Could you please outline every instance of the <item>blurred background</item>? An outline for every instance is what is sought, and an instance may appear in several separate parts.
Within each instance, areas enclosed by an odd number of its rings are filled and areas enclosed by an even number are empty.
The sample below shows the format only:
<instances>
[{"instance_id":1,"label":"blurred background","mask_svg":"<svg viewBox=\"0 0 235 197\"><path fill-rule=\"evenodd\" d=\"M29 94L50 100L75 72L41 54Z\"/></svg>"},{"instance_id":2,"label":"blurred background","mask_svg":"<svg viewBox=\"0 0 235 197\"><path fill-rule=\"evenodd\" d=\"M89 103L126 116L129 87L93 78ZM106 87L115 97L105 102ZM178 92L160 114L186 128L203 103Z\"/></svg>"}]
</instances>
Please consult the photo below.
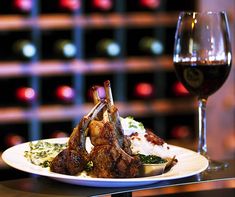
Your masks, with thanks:
<instances>
[{"instance_id":1,"label":"blurred background","mask_svg":"<svg viewBox=\"0 0 235 197\"><path fill-rule=\"evenodd\" d=\"M235 0L223 0L223 4L218 0L84 0L0 0L0 7L0 153L12 146L23 142L40 139L69 136L73 128L79 121L93 106L91 96L91 86L96 85L100 86L100 96L104 95L103 84L104 80L110 80L112 88L114 100L122 117L132 116L161 137L167 142L195 150L197 146L197 100L188 93L176 78L173 68L172 57L175 29L179 12L188 10L193 11L209 10L214 11L226 11L229 17L232 43L234 47L235 9ZM221 89L209 98L207 116L209 156L216 159L227 159L235 156L235 109L234 68L232 68L229 78ZM8 167L0 159L0 167L1 179L5 179L28 176Z\"/></svg>"}]
</instances>

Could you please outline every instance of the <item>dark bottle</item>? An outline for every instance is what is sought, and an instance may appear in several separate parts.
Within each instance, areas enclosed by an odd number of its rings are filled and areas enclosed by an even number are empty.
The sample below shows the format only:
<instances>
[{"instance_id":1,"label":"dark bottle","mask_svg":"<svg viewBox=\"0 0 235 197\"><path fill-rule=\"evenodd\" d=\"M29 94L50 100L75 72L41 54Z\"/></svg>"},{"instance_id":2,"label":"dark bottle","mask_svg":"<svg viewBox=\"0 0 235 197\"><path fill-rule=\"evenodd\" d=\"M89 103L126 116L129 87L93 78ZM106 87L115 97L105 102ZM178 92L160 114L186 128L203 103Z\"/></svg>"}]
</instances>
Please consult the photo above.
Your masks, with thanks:
<instances>
[{"instance_id":1,"label":"dark bottle","mask_svg":"<svg viewBox=\"0 0 235 197\"><path fill-rule=\"evenodd\" d=\"M7 147L16 146L14 145L20 144L24 142L25 142L25 138L23 136L13 133L11 133L5 136L5 143Z\"/></svg>"},{"instance_id":2,"label":"dark bottle","mask_svg":"<svg viewBox=\"0 0 235 197\"><path fill-rule=\"evenodd\" d=\"M48 60L52 59L69 60L73 59L76 57L77 49L73 41L73 32L70 28L69 30L50 30L52 31L45 30L41 32L41 48L42 50L41 55L42 59L46 59Z\"/></svg>"},{"instance_id":3,"label":"dark bottle","mask_svg":"<svg viewBox=\"0 0 235 197\"><path fill-rule=\"evenodd\" d=\"M84 10L85 14L91 14L95 13L104 14L111 13L115 11L115 7L116 3L114 2L117 0L87 0L85 1L84 2Z\"/></svg>"},{"instance_id":4,"label":"dark bottle","mask_svg":"<svg viewBox=\"0 0 235 197\"><path fill-rule=\"evenodd\" d=\"M0 57L2 61L21 61L28 62L32 60L35 56L37 53L37 48L35 44L32 40L31 37L31 31L27 30L23 30L21 31L8 31L0 32L0 38L1 46L0 53Z\"/></svg>"},{"instance_id":5,"label":"dark bottle","mask_svg":"<svg viewBox=\"0 0 235 197\"><path fill-rule=\"evenodd\" d=\"M81 7L81 0L59 0L59 7L64 10L73 11L79 10Z\"/></svg>"},{"instance_id":6,"label":"dark bottle","mask_svg":"<svg viewBox=\"0 0 235 197\"><path fill-rule=\"evenodd\" d=\"M69 102L73 101L75 96L75 92L73 88L73 87L66 85L59 85L61 86L57 86L56 89L56 95L57 99L65 102Z\"/></svg>"},{"instance_id":7,"label":"dark bottle","mask_svg":"<svg viewBox=\"0 0 235 197\"><path fill-rule=\"evenodd\" d=\"M190 138L191 134L191 132L189 126L185 125L177 125L173 127L170 133L171 133L171 138L178 139L183 139Z\"/></svg>"},{"instance_id":8,"label":"dark bottle","mask_svg":"<svg viewBox=\"0 0 235 197\"><path fill-rule=\"evenodd\" d=\"M75 96L75 91L73 87L73 77L71 76L50 76L46 77L42 77L40 80L41 92L40 96L41 100L41 104L46 105L50 104L52 105L54 104L69 105L73 104Z\"/></svg>"},{"instance_id":9,"label":"dark bottle","mask_svg":"<svg viewBox=\"0 0 235 197\"><path fill-rule=\"evenodd\" d=\"M40 10L41 14L71 14L80 10L82 6L82 1L80 0L45 0L40 0L39 2Z\"/></svg>"},{"instance_id":10,"label":"dark bottle","mask_svg":"<svg viewBox=\"0 0 235 197\"><path fill-rule=\"evenodd\" d=\"M32 41L26 39L22 40L24 39L20 40L18 40L14 43L13 48L14 53L15 51L15 56L21 59L21 58L30 60L31 59L36 55L37 51L36 47Z\"/></svg>"},{"instance_id":11,"label":"dark bottle","mask_svg":"<svg viewBox=\"0 0 235 197\"><path fill-rule=\"evenodd\" d=\"M34 4L33 0L13 0L13 3L14 7L23 13L30 13L30 11L31 11L33 7L33 2Z\"/></svg>"},{"instance_id":12,"label":"dark bottle","mask_svg":"<svg viewBox=\"0 0 235 197\"><path fill-rule=\"evenodd\" d=\"M64 40L57 40L55 43L54 49L56 54L57 55L62 58L65 59L71 59L75 58L77 50L75 45L71 40L67 39L62 39Z\"/></svg>"},{"instance_id":13,"label":"dark bottle","mask_svg":"<svg viewBox=\"0 0 235 197\"><path fill-rule=\"evenodd\" d=\"M0 94L0 101L1 99L0 106L3 107L8 107L12 106L17 107L30 107L32 103L36 98L37 90L35 90L31 87L30 83L29 78L25 77L15 77L13 78L1 78L0 81L0 92L2 92L2 94Z\"/></svg>"},{"instance_id":14,"label":"dark bottle","mask_svg":"<svg viewBox=\"0 0 235 197\"><path fill-rule=\"evenodd\" d=\"M84 42L85 58L89 59L101 57L102 58L117 58L119 57L121 53L122 48L121 50L120 44L115 38L115 30L113 29L87 29L85 32L85 44Z\"/></svg>"},{"instance_id":15,"label":"dark bottle","mask_svg":"<svg viewBox=\"0 0 235 197\"><path fill-rule=\"evenodd\" d=\"M169 71L165 72L166 79L165 86L166 86L165 89L166 95L165 93L166 98L188 98L193 97L184 86L177 78L174 71Z\"/></svg>"},{"instance_id":16,"label":"dark bottle","mask_svg":"<svg viewBox=\"0 0 235 197\"><path fill-rule=\"evenodd\" d=\"M5 149L11 146L13 146L24 142L29 141L29 127L28 123L24 122L19 123L15 122L6 123L1 122L0 125L0 142L1 146L0 147L0 151Z\"/></svg>"},{"instance_id":17,"label":"dark bottle","mask_svg":"<svg viewBox=\"0 0 235 197\"><path fill-rule=\"evenodd\" d=\"M162 32L165 31L161 29L147 28L128 28L126 36L127 36L126 41L126 52L128 56L156 56L163 55L165 51L165 47L164 38Z\"/></svg>"},{"instance_id":18,"label":"dark bottle","mask_svg":"<svg viewBox=\"0 0 235 197\"><path fill-rule=\"evenodd\" d=\"M109 39L105 39L105 38L103 39L98 42L96 46L97 50L98 53L102 56L113 57L117 57L119 56L121 51L120 46L115 40Z\"/></svg>"},{"instance_id":19,"label":"dark bottle","mask_svg":"<svg viewBox=\"0 0 235 197\"><path fill-rule=\"evenodd\" d=\"M196 112L187 112L183 113L180 111L175 111L174 114L168 115L165 116L166 128L167 138L174 139L194 139L196 134L194 130L195 130L196 126Z\"/></svg>"},{"instance_id":20,"label":"dark bottle","mask_svg":"<svg viewBox=\"0 0 235 197\"><path fill-rule=\"evenodd\" d=\"M42 122L40 123L41 127L40 127L42 135L42 138L45 139L50 138L67 137L71 134L74 127L72 121L68 120L64 121L48 122Z\"/></svg>"},{"instance_id":21,"label":"dark bottle","mask_svg":"<svg viewBox=\"0 0 235 197\"><path fill-rule=\"evenodd\" d=\"M158 39L153 37L144 37L140 39L139 43L139 47L142 52L146 54L153 55L157 55L155 56L163 54L164 50L164 45L161 40Z\"/></svg>"},{"instance_id":22,"label":"dark bottle","mask_svg":"<svg viewBox=\"0 0 235 197\"><path fill-rule=\"evenodd\" d=\"M33 8L33 6L37 6L35 5L35 1L31 0L1 0L0 3L0 14L7 15L17 15L26 16L30 16L30 14Z\"/></svg>"},{"instance_id":23,"label":"dark bottle","mask_svg":"<svg viewBox=\"0 0 235 197\"><path fill-rule=\"evenodd\" d=\"M125 1L126 5L126 12L147 12L145 13L151 12L160 11L164 9L164 0L127 0L129 1Z\"/></svg>"},{"instance_id":24,"label":"dark bottle","mask_svg":"<svg viewBox=\"0 0 235 197\"><path fill-rule=\"evenodd\" d=\"M36 92L32 87L18 87L16 90L16 96L19 101L25 102L29 103L34 101L36 98L37 97Z\"/></svg>"},{"instance_id":25,"label":"dark bottle","mask_svg":"<svg viewBox=\"0 0 235 197\"><path fill-rule=\"evenodd\" d=\"M151 9L156 9L160 7L161 5L161 0L139 0L139 4L143 7L145 7Z\"/></svg>"},{"instance_id":26,"label":"dark bottle","mask_svg":"<svg viewBox=\"0 0 235 197\"><path fill-rule=\"evenodd\" d=\"M156 86L155 88L154 79L154 74L149 72L144 74L142 73L128 73L127 76L127 99L130 100L151 100L155 98L156 98L157 91L158 91Z\"/></svg>"},{"instance_id":27,"label":"dark bottle","mask_svg":"<svg viewBox=\"0 0 235 197\"><path fill-rule=\"evenodd\" d=\"M134 95L139 98L152 98L154 94L154 85L151 83L147 82L143 81L145 82L139 82L135 84L134 89Z\"/></svg>"}]
</instances>

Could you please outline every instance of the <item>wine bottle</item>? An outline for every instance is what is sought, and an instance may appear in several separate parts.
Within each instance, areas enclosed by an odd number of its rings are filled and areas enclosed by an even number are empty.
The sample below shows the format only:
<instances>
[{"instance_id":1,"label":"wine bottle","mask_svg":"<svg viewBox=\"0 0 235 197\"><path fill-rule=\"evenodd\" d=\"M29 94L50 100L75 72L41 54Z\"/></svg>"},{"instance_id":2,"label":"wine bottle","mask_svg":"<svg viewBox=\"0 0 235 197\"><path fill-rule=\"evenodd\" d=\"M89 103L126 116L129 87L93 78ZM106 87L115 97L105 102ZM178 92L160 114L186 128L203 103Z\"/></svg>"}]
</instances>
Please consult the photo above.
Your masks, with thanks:
<instances>
[{"instance_id":1,"label":"wine bottle","mask_svg":"<svg viewBox=\"0 0 235 197\"><path fill-rule=\"evenodd\" d=\"M103 58L116 58L120 56L121 52L121 43L116 39L117 33L116 35L115 29L111 28L88 28L84 30L84 58L87 59L91 59L100 57Z\"/></svg>"},{"instance_id":2,"label":"wine bottle","mask_svg":"<svg viewBox=\"0 0 235 197\"><path fill-rule=\"evenodd\" d=\"M190 138L191 134L190 128L186 125L176 125L178 126L174 126L171 131L171 138L179 139L183 139Z\"/></svg>"},{"instance_id":3,"label":"wine bottle","mask_svg":"<svg viewBox=\"0 0 235 197\"><path fill-rule=\"evenodd\" d=\"M126 4L126 11L129 12L153 12L161 10L164 8L164 1L162 0L129 0L125 2Z\"/></svg>"},{"instance_id":4,"label":"wine bottle","mask_svg":"<svg viewBox=\"0 0 235 197\"><path fill-rule=\"evenodd\" d=\"M1 146L0 147L0 151L5 149L11 146L18 145L16 144L22 143L29 140L29 135L28 130L29 132L29 126L27 122L16 122L12 121L8 123L2 122L1 121L0 128L0 142Z\"/></svg>"},{"instance_id":5,"label":"wine bottle","mask_svg":"<svg viewBox=\"0 0 235 197\"><path fill-rule=\"evenodd\" d=\"M101 14L107 14L113 12L114 12L115 8L115 0L88 0L84 1L83 9L84 7L84 13L89 15L90 14L98 13Z\"/></svg>"},{"instance_id":6,"label":"wine bottle","mask_svg":"<svg viewBox=\"0 0 235 197\"><path fill-rule=\"evenodd\" d=\"M170 138L179 139L192 139L195 137L195 133L192 128L196 128L196 121L195 123L196 113L194 112L187 112L181 113L178 111L179 112L178 114L177 111L172 114L169 114L165 116L165 122L167 122L166 126L165 124L167 136Z\"/></svg>"},{"instance_id":7,"label":"wine bottle","mask_svg":"<svg viewBox=\"0 0 235 197\"><path fill-rule=\"evenodd\" d=\"M41 14L71 14L81 9L82 5L82 0L47 0L40 0L39 3L40 10Z\"/></svg>"},{"instance_id":8,"label":"wine bottle","mask_svg":"<svg viewBox=\"0 0 235 197\"><path fill-rule=\"evenodd\" d=\"M63 9L70 11L75 11L79 9L80 9L81 5L81 0L59 0L59 6Z\"/></svg>"},{"instance_id":9,"label":"wine bottle","mask_svg":"<svg viewBox=\"0 0 235 197\"><path fill-rule=\"evenodd\" d=\"M62 131L57 130L59 131L54 131L51 135L52 138L60 138L67 137L70 135L66 132Z\"/></svg>"},{"instance_id":10,"label":"wine bottle","mask_svg":"<svg viewBox=\"0 0 235 197\"><path fill-rule=\"evenodd\" d=\"M154 55L159 55L163 54L164 50L164 44L160 41L162 40L159 40L153 37L143 37L142 39L141 37L139 44L140 50L147 54Z\"/></svg>"},{"instance_id":11,"label":"wine bottle","mask_svg":"<svg viewBox=\"0 0 235 197\"><path fill-rule=\"evenodd\" d=\"M14 0L13 3L14 7L18 10L24 13L30 13L31 9L32 11L33 4L33 0Z\"/></svg>"},{"instance_id":12,"label":"wine bottle","mask_svg":"<svg viewBox=\"0 0 235 197\"><path fill-rule=\"evenodd\" d=\"M67 85L61 85L57 87L56 90L56 95L58 99L65 102L69 102L73 101L75 94L75 92L73 88Z\"/></svg>"},{"instance_id":13,"label":"wine bottle","mask_svg":"<svg viewBox=\"0 0 235 197\"><path fill-rule=\"evenodd\" d=\"M60 29L58 30L45 30L41 31L41 55L42 59L46 59L46 60L50 59L69 60L75 58L77 50L77 49L73 41L73 30L71 29Z\"/></svg>"},{"instance_id":14,"label":"wine bottle","mask_svg":"<svg viewBox=\"0 0 235 197\"><path fill-rule=\"evenodd\" d=\"M73 77L69 75L67 76L52 76L44 77L40 78L41 84L41 91L40 95L41 100L40 100L42 104L51 104L51 105L55 104L68 105L73 104L75 96L75 91L73 87Z\"/></svg>"},{"instance_id":15,"label":"wine bottle","mask_svg":"<svg viewBox=\"0 0 235 197\"><path fill-rule=\"evenodd\" d=\"M154 93L154 85L152 83L146 82L138 82L135 86L134 88L135 94L136 97L141 98L149 98L153 97Z\"/></svg>"},{"instance_id":16,"label":"wine bottle","mask_svg":"<svg viewBox=\"0 0 235 197\"><path fill-rule=\"evenodd\" d=\"M17 99L23 102L25 102L29 103L36 99L36 92L33 88L29 87L20 87L16 89L16 95Z\"/></svg>"},{"instance_id":17,"label":"wine bottle","mask_svg":"<svg viewBox=\"0 0 235 197\"><path fill-rule=\"evenodd\" d=\"M150 72L146 72L145 74L141 73L129 73L126 75L127 83L127 92L126 92L128 101L129 100L134 100L138 99L143 100L150 100L154 99L156 95L157 87L155 87L154 80L154 74Z\"/></svg>"},{"instance_id":18,"label":"wine bottle","mask_svg":"<svg viewBox=\"0 0 235 197\"><path fill-rule=\"evenodd\" d=\"M30 106L32 101L36 98L36 90L33 90L30 85L30 82L28 77L16 77L12 78L6 77L8 78L1 78L0 81L0 92L2 92L2 94L0 96L0 101L1 99L0 106L3 107L28 107Z\"/></svg>"},{"instance_id":19,"label":"wine bottle","mask_svg":"<svg viewBox=\"0 0 235 197\"><path fill-rule=\"evenodd\" d=\"M0 50L0 57L1 61L23 61L27 62L32 60L35 56L37 52L37 49L35 44L31 39L31 33L33 33L29 30L19 30L21 31L15 30L7 30L5 31L0 31L0 41L2 50Z\"/></svg>"},{"instance_id":20,"label":"wine bottle","mask_svg":"<svg viewBox=\"0 0 235 197\"><path fill-rule=\"evenodd\" d=\"M105 11L110 10L113 6L113 1L111 0L92 0L92 4L94 8L100 10Z\"/></svg>"},{"instance_id":21,"label":"wine bottle","mask_svg":"<svg viewBox=\"0 0 235 197\"><path fill-rule=\"evenodd\" d=\"M46 139L47 138L53 138L64 137L68 137L71 133L74 127L74 126L71 120L67 120L65 121L47 122L42 122L40 123L41 127L42 138Z\"/></svg>"},{"instance_id":22,"label":"wine bottle","mask_svg":"<svg viewBox=\"0 0 235 197\"><path fill-rule=\"evenodd\" d=\"M36 47L32 41L25 39L21 39L23 40L17 40L13 46L13 50L15 53L16 57L21 58L25 60L29 60L31 59L36 55L37 51Z\"/></svg>"},{"instance_id":23,"label":"wine bottle","mask_svg":"<svg viewBox=\"0 0 235 197\"><path fill-rule=\"evenodd\" d=\"M161 4L161 0L139 0L139 4L144 7L151 9L154 9L152 10L159 8Z\"/></svg>"},{"instance_id":24,"label":"wine bottle","mask_svg":"<svg viewBox=\"0 0 235 197\"><path fill-rule=\"evenodd\" d=\"M112 58L117 57L120 55L121 50L120 46L115 40L111 39L103 39L98 42L96 47L98 52L101 56L114 57Z\"/></svg>"},{"instance_id":25,"label":"wine bottle","mask_svg":"<svg viewBox=\"0 0 235 197\"><path fill-rule=\"evenodd\" d=\"M7 147L9 147L25 142L25 138L23 136L13 133L11 133L6 136L5 137L5 143Z\"/></svg>"},{"instance_id":26,"label":"wine bottle","mask_svg":"<svg viewBox=\"0 0 235 197\"><path fill-rule=\"evenodd\" d=\"M58 56L66 59L70 59L75 58L76 54L76 47L74 43L67 39L62 39L64 40L57 40L55 43L55 47L54 49L56 54L58 54Z\"/></svg>"},{"instance_id":27,"label":"wine bottle","mask_svg":"<svg viewBox=\"0 0 235 197\"><path fill-rule=\"evenodd\" d=\"M34 5L34 1L32 0L1 0L0 3L0 15L18 15L26 17L31 15L30 14Z\"/></svg>"},{"instance_id":28,"label":"wine bottle","mask_svg":"<svg viewBox=\"0 0 235 197\"><path fill-rule=\"evenodd\" d=\"M133 27L135 28L129 28L127 29L126 40L126 46L127 50L126 51L127 55L132 56L159 56L165 54L165 43L163 35L165 30L161 28L154 28L150 27L146 28L139 28Z\"/></svg>"}]
</instances>

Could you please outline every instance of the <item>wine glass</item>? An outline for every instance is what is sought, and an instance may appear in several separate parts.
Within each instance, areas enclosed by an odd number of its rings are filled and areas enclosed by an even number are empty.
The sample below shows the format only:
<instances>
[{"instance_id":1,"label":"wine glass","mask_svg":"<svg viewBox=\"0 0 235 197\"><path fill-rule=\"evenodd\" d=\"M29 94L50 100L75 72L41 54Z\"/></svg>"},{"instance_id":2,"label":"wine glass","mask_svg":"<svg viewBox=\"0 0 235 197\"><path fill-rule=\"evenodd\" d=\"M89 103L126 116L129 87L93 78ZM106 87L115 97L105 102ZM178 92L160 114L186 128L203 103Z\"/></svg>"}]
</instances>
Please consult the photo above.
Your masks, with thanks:
<instances>
[{"instance_id":1,"label":"wine glass","mask_svg":"<svg viewBox=\"0 0 235 197\"><path fill-rule=\"evenodd\" d=\"M177 77L189 92L198 97L199 130L198 139L199 137L198 146L198 152L204 156L209 160L209 165L208 170L216 170L227 166L227 163L223 162L215 161L210 160L208 156L207 152L206 129L206 106L208 97L219 89L223 85L227 78L231 69L232 59L231 45L229 31L227 16L225 12L181 12L178 19L177 27L175 37L173 60Z\"/></svg>"}]
</instances>

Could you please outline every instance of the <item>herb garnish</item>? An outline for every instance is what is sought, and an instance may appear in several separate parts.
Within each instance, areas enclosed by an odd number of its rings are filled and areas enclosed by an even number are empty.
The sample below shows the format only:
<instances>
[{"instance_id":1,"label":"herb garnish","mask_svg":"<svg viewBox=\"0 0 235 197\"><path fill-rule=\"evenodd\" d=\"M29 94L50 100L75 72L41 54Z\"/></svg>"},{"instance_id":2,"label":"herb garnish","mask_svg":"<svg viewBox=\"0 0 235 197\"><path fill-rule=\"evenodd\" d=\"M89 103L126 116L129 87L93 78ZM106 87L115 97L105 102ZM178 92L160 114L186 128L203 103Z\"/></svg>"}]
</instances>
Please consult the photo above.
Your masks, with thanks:
<instances>
[{"instance_id":1,"label":"herb garnish","mask_svg":"<svg viewBox=\"0 0 235 197\"><path fill-rule=\"evenodd\" d=\"M29 146L30 150L24 152L24 157L26 157L31 163L42 167L45 168L49 167L51 162L55 156L61 152L61 151L67 147L67 143L62 144L56 143L51 143L40 140L34 143L30 141Z\"/></svg>"},{"instance_id":2,"label":"herb garnish","mask_svg":"<svg viewBox=\"0 0 235 197\"><path fill-rule=\"evenodd\" d=\"M165 163L168 161L160 157L155 155L151 155L137 154L137 155L140 159L143 164L160 164Z\"/></svg>"}]
</instances>

